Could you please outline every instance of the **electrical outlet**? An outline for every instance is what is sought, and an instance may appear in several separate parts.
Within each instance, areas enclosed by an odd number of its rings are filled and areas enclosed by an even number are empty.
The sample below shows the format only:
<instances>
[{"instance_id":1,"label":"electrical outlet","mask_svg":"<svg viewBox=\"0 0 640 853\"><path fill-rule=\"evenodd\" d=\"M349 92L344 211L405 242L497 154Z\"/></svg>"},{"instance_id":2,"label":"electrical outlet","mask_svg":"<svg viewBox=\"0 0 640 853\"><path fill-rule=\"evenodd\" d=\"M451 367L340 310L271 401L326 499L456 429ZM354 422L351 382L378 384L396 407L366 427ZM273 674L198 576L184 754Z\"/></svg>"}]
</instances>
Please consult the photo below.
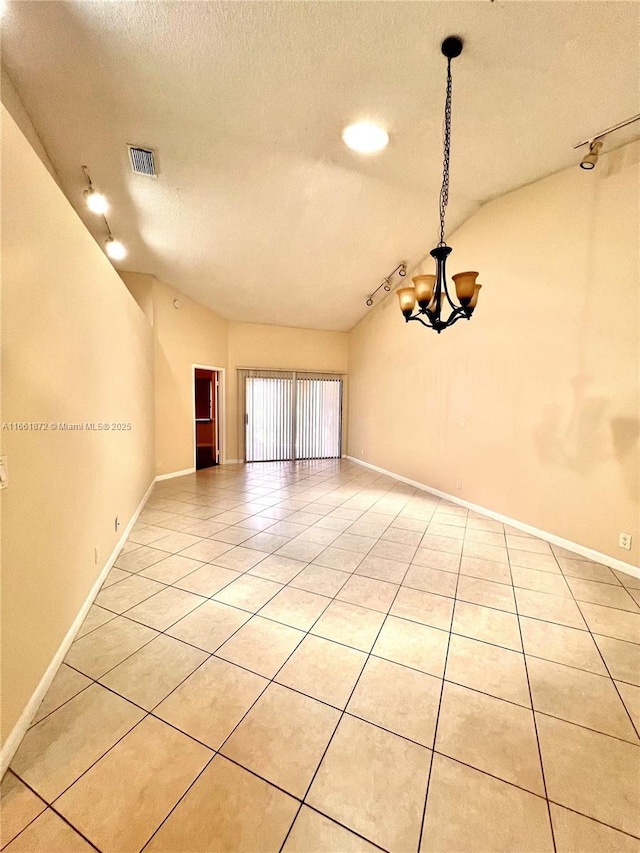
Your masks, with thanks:
<instances>
[{"instance_id":1,"label":"electrical outlet","mask_svg":"<svg viewBox=\"0 0 640 853\"><path fill-rule=\"evenodd\" d=\"M119 518L117 517L116 516L114 524L115 532L118 532L120 525Z\"/></svg>"},{"instance_id":2,"label":"electrical outlet","mask_svg":"<svg viewBox=\"0 0 640 853\"><path fill-rule=\"evenodd\" d=\"M632 537L631 534L625 533L620 533L618 541L619 547L620 547L626 550L631 550Z\"/></svg>"},{"instance_id":3,"label":"electrical outlet","mask_svg":"<svg viewBox=\"0 0 640 853\"><path fill-rule=\"evenodd\" d=\"M460 425L459 423L460 428L465 428L466 426L466 420L465 418L461 418L460 421Z\"/></svg>"},{"instance_id":4,"label":"electrical outlet","mask_svg":"<svg viewBox=\"0 0 640 853\"><path fill-rule=\"evenodd\" d=\"M100 548L98 544L97 543L94 547L94 561L96 565L98 565L100 557Z\"/></svg>"},{"instance_id":5,"label":"electrical outlet","mask_svg":"<svg viewBox=\"0 0 640 853\"><path fill-rule=\"evenodd\" d=\"M159 469L160 469L162 464L160 460L157 462L156 468Z\"/></svg>"},{"instance_id":6,"label":"electrical outlet","mask_svg":"<svg viewBox=\"0 0 640 853\"><path fill-rule=\"evenodd\" d=\"M462 490L463 486L462 487L462 482L461 480L457 480L456 483L456 489L458 490Z\"/></svg>"}]
</instances>

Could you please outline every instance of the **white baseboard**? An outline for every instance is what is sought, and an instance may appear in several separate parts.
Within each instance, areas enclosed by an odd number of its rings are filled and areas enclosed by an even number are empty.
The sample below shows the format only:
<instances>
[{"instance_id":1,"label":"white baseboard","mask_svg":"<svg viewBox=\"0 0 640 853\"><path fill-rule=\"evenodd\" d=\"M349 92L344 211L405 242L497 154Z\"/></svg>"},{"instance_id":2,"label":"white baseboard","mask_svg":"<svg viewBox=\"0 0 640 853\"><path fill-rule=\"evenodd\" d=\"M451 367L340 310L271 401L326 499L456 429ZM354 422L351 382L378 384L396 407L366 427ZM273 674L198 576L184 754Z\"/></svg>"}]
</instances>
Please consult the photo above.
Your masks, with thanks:
<instances>
[{"instance_id":1,"label":"white baseboard","mask_svg":"<svg viewBox=\"0 0 640 853\"><path fill-rule=\"evenodd\" d=\"M193 468L186 469L161 475L156 476L155 482L158 482L195 473L197 468L193 467ZM239 464L244 460L232 459L225 459L220 463L221 465L232 464Z\"/></svg>"},{"instance_id":2,"label":"white baseboard","mask_svg":"<svg viewBox=\"0 0 640 853\"><path fill-rule=\"evenodd\" d=\"M636 566L595 550L534 527L528 524L467 501L459 497L430 487L422 483L410 479L352 456L347 455L347 459L355 463L427 492L436 496L467 508L520 530L585 557L636 577L640 578L640 567Z\"/></svg>"},{"instance_id":3,"label":"white baseboard","mask_svg":"<svg viewBox=\"0 0 640 853\"><path fill-rule=\"evenodd\" d=\"M156 476L155 481L156 482L183 476L195 473L196 469L195 466L191 468L182 470L161 475Z\"/></svg>"},{"instance_id":4,"label":"white baseboard","mask_svg":"<svg viewBox=\"0 0 640 853\"><path fill-rule=\"evenodd\" d=\"M153 488L155 481L152 481L95 582L76 617L21 715L0 751L0 779L4 775L54 678L104 581L129 535Z\"/></svg>"}]
</instances>

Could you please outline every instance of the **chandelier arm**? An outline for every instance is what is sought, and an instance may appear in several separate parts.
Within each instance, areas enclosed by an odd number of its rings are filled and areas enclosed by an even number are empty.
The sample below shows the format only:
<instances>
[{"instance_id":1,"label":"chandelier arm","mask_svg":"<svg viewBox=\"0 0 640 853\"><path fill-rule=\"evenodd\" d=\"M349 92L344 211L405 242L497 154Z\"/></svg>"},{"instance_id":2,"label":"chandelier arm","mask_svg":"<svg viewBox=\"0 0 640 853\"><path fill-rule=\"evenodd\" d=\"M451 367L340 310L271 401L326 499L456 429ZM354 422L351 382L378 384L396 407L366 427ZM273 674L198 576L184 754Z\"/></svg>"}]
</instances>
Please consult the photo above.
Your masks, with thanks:
<instances>
[{"instance_id":1,"label":"chandelier arm","mask_svg":"<svg viewBox=\"0 0 640 853\"><path fill-rule=\"evenodd\" d=\"M416 314L405 318L406 322L413 321L417 321L421 323L425 327L433 329L436 328L432 324L427 322L423 320L420 314Z\"/></svg>"},{"instance_id":2,"label":"chandelier arm","mask_svg":"<svg viewBox=\"0 0 640 853\"><path fill-rule=\"evenodd\" d=\"M460 319L467 318L465 319L470 319L471 315L466 314L464 308L458 308L449 318L445 323L445 327L449 327L456 323Z\"/></svg>"},{"instance_id":3,"label":"chandelier arm","mask_svg":"<svg viewBox=\"0 0 640 853\"><path fill-rule=\"evenodd\" d=\"M442 287L441 289L444 293L451 309L455 311L460 307L454 303L449 293L449 287L446 276L446 255L439 262L439 269L441 272L441 283Z\"/></svg>"},{"instance_id":4,"label":"chandelier arm","mask_svg":"<svg viewBox=\"0 0 640 853\"><path fill-rule=\"evenodd\" d=\"M443 276L443 286L445 295L450 306L453 310L459 310L460 306L455 304L452 299L449 293L448 286L445 278Z\"/></svg>"}]
</instances>

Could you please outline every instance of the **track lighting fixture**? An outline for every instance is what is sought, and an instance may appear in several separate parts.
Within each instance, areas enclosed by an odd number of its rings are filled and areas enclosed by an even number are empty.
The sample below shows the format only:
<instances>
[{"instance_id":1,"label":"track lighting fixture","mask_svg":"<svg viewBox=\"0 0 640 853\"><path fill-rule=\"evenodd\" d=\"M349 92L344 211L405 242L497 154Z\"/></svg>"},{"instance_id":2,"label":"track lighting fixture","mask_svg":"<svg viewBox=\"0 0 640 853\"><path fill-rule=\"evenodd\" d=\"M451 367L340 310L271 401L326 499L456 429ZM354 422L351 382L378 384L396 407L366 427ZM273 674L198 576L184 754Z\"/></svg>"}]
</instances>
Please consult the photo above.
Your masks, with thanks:
<instances>
[{"instance_id":1,"label":"track lighting fixture","mask_svg":"<svg viewBox=\"0 0 640 853\"><path fill-rule=\"evenodd\" d=\"M580 164L581 169L590 170L594 168L597 162L599 153L603 145L603 142L599 140L595 140L590 143L589 152L583 159Z\"/></svg>"},{"instance_id":2,"label":"track lighting fixture","mask_svg":"<svg viewBox=\"0 0 640 853\"><path fill-rule=\"evenodd\" d=\"M447 82L445 103L443 175L439 206L440 218L440 239L437 245L430 253L436 262L436 275L420 275L413 278L413 286L401 288L397 291L401 310L406 322L417 321L426 327L434 330L439 334L462 318L470 319L476 306L481 285L476 283L478 272L471 271L459 273L453 276L457 298L460 304L456 305L450 296L446 276L446 259L452 250L446 243L444 237L446 208L448 203L451 121L452 88L451 61L462 53L463 41L452 35L442 42L441 49L447 60Z\"/></svg>"},{"instance_id":3,"label":"track lighting fixture","mask_svg":"<svg viewBox=\"0 0 640 853\"><path fill-rule=\"evenodd\" d=\"M106 198L103 194L98 192L94 186L90 175L86 166L82 167L88 187L83 194L88 208L94 213L101 215L106 214L109 206Z\"/></svg>"},{"instance_id":4,"label":"track lighting fixture","mask_svg":"<svg viewBox=\"0 0 640 853\"><path fill-rule=\"evenodd\" d=\"M596 165L599 154L603 146L603 140L607 135L623 128L640 120L640 113L601 131L588 139L581 142L573 146L574 150L589 145L589 152L585 156L580 163L580 167L585 170L592 170Z\"/></svg>"},{"instance_id":5,"label":"track lighting fixture","mask_svg":"<svg viewBox=\"0 0 640 853\"><path fill-rule=\"evenodd\" d=\"M372 306L374 297L381 288L390 293L392 278L397 273L400 278L406 277L406 262L403 261L387 276L383 279L381 283L368 297L366 301L367 306Z\"/></svg>"},{"instance_id":6,"label":"track lighting fixture","mask_svg":"<svg viewBox=\"0 0 640 853\"><path fill-rule=\"evenodd\" d=\"M107 213L109 206L105 196L94 189L86 189L83 194L88 208L94 213L101 215L103 215Z\"/></svg>"},{"instance_id":7,"label":"track lighting fixture","mask_svg":"<svg viewBox=\"0 0 640 853\"><path fill-rule=\"evenodd\" d=\"M105 242L105 251L110 258L115 261L120 261L127 255L127 251L124 245L119 241L114 239L108 222L105 215L109 206L106 197L101 193L97 192L94 186L90 175L86 166L82 166L83 171L88 185L87 189L83 193L87 207L94 213L102 216L107 230L108 236Z\"/></svg>"}]
</instances>

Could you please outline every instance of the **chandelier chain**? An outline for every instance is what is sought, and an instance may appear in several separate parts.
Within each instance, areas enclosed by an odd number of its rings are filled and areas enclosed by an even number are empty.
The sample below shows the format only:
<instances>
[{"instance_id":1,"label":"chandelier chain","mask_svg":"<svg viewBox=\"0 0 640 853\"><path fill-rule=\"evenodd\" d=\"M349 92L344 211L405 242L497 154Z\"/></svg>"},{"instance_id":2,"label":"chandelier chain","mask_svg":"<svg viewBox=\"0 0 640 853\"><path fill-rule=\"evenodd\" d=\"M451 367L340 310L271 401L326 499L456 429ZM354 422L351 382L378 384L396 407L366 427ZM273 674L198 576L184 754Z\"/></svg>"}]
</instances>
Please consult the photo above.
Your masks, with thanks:
<instances>
[{"instance_id":1,"label":"chandelier chain","mask_svg":"<svg viewBox=\"0 0 640 853\"><path fill-rule=\"evenodd\" d=\"M446 245L444 237L446 208L448 204L449 184L450 154L451 121L452 103L452 89L451 58L448 58L447 67L447 82L444 121L444 145L443 168L443 179L440 194L440 240L438 245L442 246Z\"/></svg>"},{"instance_id":2,"label":"chandelier chain","mask_svg":"<svg viewBox=\"0 0 640 853\"><path fill-rule=\"evenodd\" d=\"M481 285L476 283L479 273L475 271L460 272L453 276L455 292L451 291L447 282L446 269L447 258L453 250L445 243L445 220L449 197L452 106L452 83L451 60L461 54L463 47L463 40L456 36L449 36L441 43L441 52L447 59L446 93L443 124L443 161L442 182L439 199L439 243L429 253L436 263L436 274L417 275L412 279L414 287L399 288L398 293L401 311L406 322L415 321L439 334L463 318L470 321L476 308Z\"/></svg>"}]
</instances>

